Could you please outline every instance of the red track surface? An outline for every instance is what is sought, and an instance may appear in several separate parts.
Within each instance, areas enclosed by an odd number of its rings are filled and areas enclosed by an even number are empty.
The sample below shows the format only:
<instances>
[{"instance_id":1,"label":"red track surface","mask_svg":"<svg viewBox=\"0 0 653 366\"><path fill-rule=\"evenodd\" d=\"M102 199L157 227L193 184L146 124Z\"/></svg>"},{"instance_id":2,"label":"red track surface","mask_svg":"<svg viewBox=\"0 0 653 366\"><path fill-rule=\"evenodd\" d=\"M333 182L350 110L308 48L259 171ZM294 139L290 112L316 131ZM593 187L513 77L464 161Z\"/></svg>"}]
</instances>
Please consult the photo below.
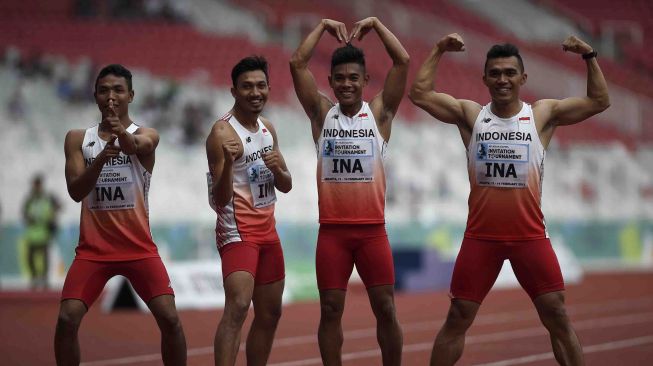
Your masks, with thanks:
<instances>
[{"instance_id":1,"label":"red track surface","mask_svg":"<svg viewBox=\"0 0 653 366\"><path fill-rule=\"evenodd\" d=\"M585 349L587 365L649 365L653 356L653 272L642 273L598 274L588 275L581 284L569 286L567 296L568 311ZM522 290L495 290L490 293L468 335L464 354L458 365L555 365L546 332L539 322L531 302ZM102 314L96 305L85 318L80 331L83 365L160 365L158 329L150 315L133 311ZM57 296L23 296L0 294L0 365L53 365L53 335L58 307ZM427 365L432 341L445 316L449 301L445 293L399 294L396 300L399 318L404 332L404 365ZM316 331L319 318L319 304L311 302L285 306L269 365L321 365L316 339ZM380 365L380 355L375 337L374 321L364 291L353 289L349 291L344 318L345 344L343 350L345 365ZM217 311L185 311L181 313L189 351L188 365L211 365L213 336L221 313ZM244 354L242 345L238 365L245 365Z\"/></svg>"}]
</instances>

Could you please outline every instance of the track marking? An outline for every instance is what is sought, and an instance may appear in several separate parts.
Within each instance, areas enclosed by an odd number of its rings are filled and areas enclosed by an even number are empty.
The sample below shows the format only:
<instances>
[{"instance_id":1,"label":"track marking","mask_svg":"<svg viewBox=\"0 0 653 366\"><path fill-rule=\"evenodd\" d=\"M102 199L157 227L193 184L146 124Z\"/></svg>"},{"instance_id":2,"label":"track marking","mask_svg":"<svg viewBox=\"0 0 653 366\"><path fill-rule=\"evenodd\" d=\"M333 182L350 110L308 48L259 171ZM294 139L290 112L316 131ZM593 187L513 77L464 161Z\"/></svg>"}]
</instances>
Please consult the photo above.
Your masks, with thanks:
<instances>
[{"instance_id":1,"label":"track marking","mask_svg":"<svg viewBox=\"0 0 653 366\"><path fill-rule=\"evenodd\" d=\"M645 336L609 342L583 347L583 353L586 354L619 349L649 344L653 343L653 335ZM547 353L544 353L531 355L483 364L476 364L476 366L505 366L525 364L528 363L545 360L554 359L554 355L551 351Z\"/></svg>"},{"instance_id":2,"label":"track marking","mask_svg":"<svg viewBox=\"0 0 653 366\"><path fill-rule=\"evenodd\" d=\"M622 326L634 324L640 324L644 322L653 322L653 312L646 312L613 317L589 319L575 323L574 328L577 330L587 330L605 328L615 326ZM510 340L536 336L545 336L547 333L542 325L537 327L526 328L509 331L491 333L466 337L466 345L472 344ZM610 342L598 345L584 347L583 352L588 353L586 349L596 352L600 351L634 346L653 342L653 335L627 340ZM379 348L356 352L344 353L342 356L343 361L348 360L362 359L372 357L377 357L381 355ZM320 358L311 358L300 360L269 364L269 366L301 366L318 365L322 362ZM432 348L432 341L405 345L403 348L403 353L427 351ZM643 343L635 343L631 345L622 345L622 343L629 344L628 342L633 340L644 341ZM526 357L538 357L549 354L553 357L552 353L528 356ZM540 359L535 359L527 362L533 362ZM614 348L609 348L612 343Z\"/></svg>"},{"instance_id":3,"label":"track marking","mask_svg":"<svg viewBox=\"0 0 653 366\"><path fill-rule=\"evenodd\" d=\"M605 312L607 310L631 309L639 307L648 307L653 301L653 297L639 297L625 300L623 299L599 303L577 304L566 307L569 314L581 313L585 314ZM474 322L475 326L507 323L532 318L535 313L534 309L480 315ZM80 366L103 366L136 364L141 362L160 361L161 357L160 352L142 355L85 362L81 362ZM545 334L544 328L540 326L536 328L528 328L516 331L493 333L482 335L468 336L465 344L505 339L514 339L515 336L504 335L508 333L520 334L515 337ZM312 335L294 336L274 339L273 348L287 347L305 344L311 344L317 342L317 334ZM442 325L444 319L406 323L401 325L404 333L428 330L432 330ZM346 340L376 337L376 327L356 329L343 332ZM371 350L347 354L343 354L343 360L370 357L380 354L379 350ZM275 364L277 366L309 365L322 363L320 358L314 358ZM415 352L431 349L432 342L416 344L404 345L403 352ZM213 346L187 349L187 357L206 355L213 353ZM581 329L579 327L583 321L573 321L574 329ZM240 352L244 352L245 346L244 341L240 346ZM308 362L309 360L313 363L293 363L296 362ZM589 322L596 322L596 319ZM597 318L599 322L601 318Z\"/></svg>"}]
</instances>

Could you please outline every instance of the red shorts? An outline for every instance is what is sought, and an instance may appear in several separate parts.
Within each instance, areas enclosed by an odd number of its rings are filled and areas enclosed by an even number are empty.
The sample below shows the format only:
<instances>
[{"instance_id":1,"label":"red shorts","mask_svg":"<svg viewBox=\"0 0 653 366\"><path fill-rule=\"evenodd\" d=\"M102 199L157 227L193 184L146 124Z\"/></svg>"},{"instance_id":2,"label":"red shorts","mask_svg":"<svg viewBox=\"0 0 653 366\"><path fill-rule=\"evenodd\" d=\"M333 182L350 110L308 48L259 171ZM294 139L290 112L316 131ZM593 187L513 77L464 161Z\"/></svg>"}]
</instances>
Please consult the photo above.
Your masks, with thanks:
<instances>
[{"instance_id":1,"label":"red shorts","mask_svg":"<svg viewBox=\"0 0 653 366\"><path fill-rule=\"evenodd\" d=\"M245 271L251 273L255 280L255 285L260 285L267 284L281 280L285 277L285 272L283 252L280 242L269 244L257 244L249 242L232 242L218 249L221 257L223 280L232 273L238 271Z\"/></svg>"},{"instance_id":2,"label":"red shorts","mask_svg":"<svg viewBox=\"0 0 653 366\"><path fill-rule=\"evenodd\" d=\"M558 261L549 239L543 239L507 242L464 238L463 242L454 267L450 290L452 297L476 302L480 304L490 290L496 280L504 261L509 260L517 279L532 300L545 293L564 290L564 283Z\"/></svg>"},{"instance_id":3,"label":"red shorts","mask_svg":"<svg viewBox=\"0 0 653 366\"><path fill-rule=\"evenodd\" d=\"M366 288L383 285L393 285L395 280L392 254L384 224L358 224L354 225L344 224L321 224L319 230L316 254L316 271L319 290L338 289L346 290L348 282L355 264L358 272Z\"/></svg>"},{"instance_id":4,"label":"red shorts","mask_svg":"<svg viewBox=\"0 0 653 366\"><path fill-rule=\"evenodd\" d=\"M167 294L174 295L166 269L160 257L153 257L138 260L126 261L96 261L80 259L74 260L67 274L62 292L61 300L76 299L83 301L87 308L91 306L100 294L108 280L117 275L121 275L127 278L134 289L143 301L147 303L154 297Z\"/></svg>"}]
</instances>

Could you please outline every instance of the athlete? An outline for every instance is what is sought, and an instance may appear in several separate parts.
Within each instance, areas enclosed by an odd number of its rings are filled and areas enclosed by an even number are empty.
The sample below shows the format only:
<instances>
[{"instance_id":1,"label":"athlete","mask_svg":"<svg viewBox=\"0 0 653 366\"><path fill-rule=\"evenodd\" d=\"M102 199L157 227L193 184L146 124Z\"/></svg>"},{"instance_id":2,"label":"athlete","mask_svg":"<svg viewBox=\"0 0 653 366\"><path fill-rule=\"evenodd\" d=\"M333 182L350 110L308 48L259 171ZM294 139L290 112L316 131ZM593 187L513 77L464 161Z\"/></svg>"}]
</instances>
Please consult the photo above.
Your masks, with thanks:
<instances>
[{"instance_id":1,"label":"athlete","mask_svg":"<svg viewBox=\"0 0 653 366\"><path fill-rule=\"evenodd\" d=\"M77 333L82 319L111 277L118 275L126 277L153 314L161 332L161 348L163 363L167 365L186 365L186 345L182 327L175 308L174 295L168 276L151 236L148 215L148 193L150 180L155 161L155 150L160 137L154 129L137 126L129 117L128 108L134 97L131 72L121 65L113 64L102 68L96 79L94 97L103 118L99 124L85 130L72 130L67 133L64 146L66 159L65 173L69 195L77 202L82 202L79 243L76 249L76 255L64 283L55 337L55 357L58 365L79 365L80 351Z\"/></svg>"},{"instance_id":2,"label":"athlete","mask_svg":"<svg viewBox=\"0 0 653 366\"><path fill-rule=\"evenodd\" d=\"M41 288L48 289L48 276L49 266L48 253L51 242L57 231L57 216L60 206L56 197L43 189L43 176L39 174L32 179L32 186L28 196L25 200L23 206L23 216L25 223L25 232L24 237L27 247L28 266L30 274L31 289L36 289Z\"/></svg>"},{"instance_id":3,"label":"athlete","mask_svg":"<svg viewBox=\"0 0 653 366\"><path fill-rule=\"evenodd\" d=\"M367 290L373 312L377 320L377 339L380 346L384 365L399 365L401 361L402 333L395 314L393 260L385 228L385 197L386 183L383 163L392 123L405 89L409 60L409 55L395 36L375 16L358 21L349 35L343 23L328 19L323 19L304 40L292 56L290 67L296 93L310 121L318 158L317 175L319 214L320 224L316 254L316 271L321 307L321 314L318 337L322 360L325 365L340 365L343 336L341 322L348 280L355 265ZM386 77L383 89L368 103L362 100L362 92L368 82L363 51L349 43L356 39L361 40L370 30L375 30L392 60L392 65ZM307 66L315 48L325 30L346 46L334 50L332 57L329 83L337 100L335 104L324 94L318 91L314 76Z\"/></svg>"},{"instance_id":4,"label":"athlete","mask_svg":"<svg viewBox=\"0 0 653 366\"><path fill-rule=\"evenodd\" d=\"M292 189L292 179L279 148L276 132L271 122L261 116L269 94L268 63L263 57L254 56L243 59L233 67L231 75L233 84L231 91L235 101L232 109L215 123L206 141L206 149L209 168L209 202L217 214L216 229L216 241L222 264L222 271L226 301L223 315L215 335L214 348L215 365L234 365L240 344L241 329L252 301L255 315L246 342L247 365L266 365L280 315L285 273L282 249L275 227L274 211L276 199L275 188L284 193Z\"/></svg>"},{"instance_id":5,"label":"athlete","mask_svg":"<svg viewBox=\"0 0 653 366\"><path fill-rule=\"evenodd\" d=\"M458 99L434 90L434 77L439 61L445 52L465 51L463 39L456 33L441 38L419 70L409 94L411 101L442 122L456 124L467 150L468 170L471 189L469 200L469 213L463 242L455 264L451 286L451 305L445 323L435 339L430 365L453 365L462 355L466 330L470 327L483 300L496 280L504 260L509 260L517 278L532 300L543 324L549 332L556 360L563 365L582 365L583 361L581 346L566 314L564 303L564 284L559 265L549 239L541 209L542 180L545 151L557 127L578 123L609 108L609 99L607 85L596 59L597 54L588 44L571 35L562 44L563 50L582 55L588 70L586 97L573 97L560 100L542 99L530 105L520 99L520 88L528 81L522 59L517 48L511 44L495 45L487 53L483 79L491 97L491 102L484 106L469 100Z\"/></svg>"}]
</instances>

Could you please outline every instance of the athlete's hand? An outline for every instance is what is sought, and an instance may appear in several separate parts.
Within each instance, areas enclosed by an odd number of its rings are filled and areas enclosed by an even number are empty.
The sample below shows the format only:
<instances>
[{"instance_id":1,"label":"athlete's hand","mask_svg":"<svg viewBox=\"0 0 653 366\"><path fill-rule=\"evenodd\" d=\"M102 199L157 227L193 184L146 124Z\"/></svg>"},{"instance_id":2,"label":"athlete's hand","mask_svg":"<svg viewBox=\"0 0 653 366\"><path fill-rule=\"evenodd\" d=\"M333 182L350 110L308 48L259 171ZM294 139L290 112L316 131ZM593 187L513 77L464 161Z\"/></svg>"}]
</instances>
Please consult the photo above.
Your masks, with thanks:
<instances>
[{"instance_id":1,"label":"athlete's hand","mask_svg":"<svg viewBox=\"0 0 653 366\"><path fill-rule=\"evenodd\" d=\"M442 39L437 42L436 46L443 52L460 52L465 51L465 47L464 42L461 36L457 33L453 33L443 37Z\"/></svg>"},{"instance_id":2,"label":"athlete's hand","mask_svg":"<svg viewBox=\"0 0 653 366\"><path fill-rule=\"evenodd\" d=\"M98 154L97 159L100 159L100 161L106 161L113 157L119 156L121 150L119 145L115 145L115 141L117 140L117 136L112 134L110 137L103 150Z\"/></svg>"},{"instance_id":3,"label":"athlete's hand","mask_svg":"<svg viewBox=\"0 0 653 366\"><path fill-rule=\"evenodd\" d=\"M225 141L224 141L222 145L222 147L224 155L225 163L231 165L235 159L236 156L239 150L239 144L233 139L229 139Z\"/></svg>"},{"instance_id":4,"label":"athlete's hand","mask_svg":"<svg viewBox=\"0 0 653 366\"><path fill-rule=\"evenodd\" d=\"M337 39L340 43L348 41L347 36L347 32L346 27L344 23L329 19L323 19L322 22L326 31Z\"/></svg>"},{"instance_id":5,"label":"athlete's hand","mask_svg":"<svg viewBox=\"0 0 653 366\"><path fill-rule=\"evenodd\" d=\"M583 54L589 53L593 51L592 47L580 39L575 36L569 36L562 44L563 51L567 51L582 55Z\"/></svg>"},{"instance_id":6,"label":"athlete's hand","mask_svg":"<svg viewBox=\"0 0 653 366\"><path fill-rule=\"evenodd\" d=\"M277 174L282 172L281 163L282 165L282 159L281 154L277 151L274 150L264 153L262 157L263 161L269 170L273 172L273 174Z\"/></svg>"},{"instance_id":7,"label":"athlete's hand","mask_svg":"<svg viewBox=\"0 0 653 366\"><path fill-rule=\"evenodd\" d=\"M120 121L116 111L112 99L109 103L108 112L104 118L105 122L110 126L112 134L114 134L117 136L123 136L126 132L126 130Z\"/></svg>"},{"instance_id":8,"label":"athlete's hand","mask_svg":"<svg viewBox=\"0 0 653 366\"><path fill-rule=\"evenodd\" d=\"M366 34L372 29L373 29L376 21L379 19L375 17L369 17L355 23L354 27L352 31L347 40L349 42L352 40L357 38L360 42Z\"/></svg>"}]
</instances>

